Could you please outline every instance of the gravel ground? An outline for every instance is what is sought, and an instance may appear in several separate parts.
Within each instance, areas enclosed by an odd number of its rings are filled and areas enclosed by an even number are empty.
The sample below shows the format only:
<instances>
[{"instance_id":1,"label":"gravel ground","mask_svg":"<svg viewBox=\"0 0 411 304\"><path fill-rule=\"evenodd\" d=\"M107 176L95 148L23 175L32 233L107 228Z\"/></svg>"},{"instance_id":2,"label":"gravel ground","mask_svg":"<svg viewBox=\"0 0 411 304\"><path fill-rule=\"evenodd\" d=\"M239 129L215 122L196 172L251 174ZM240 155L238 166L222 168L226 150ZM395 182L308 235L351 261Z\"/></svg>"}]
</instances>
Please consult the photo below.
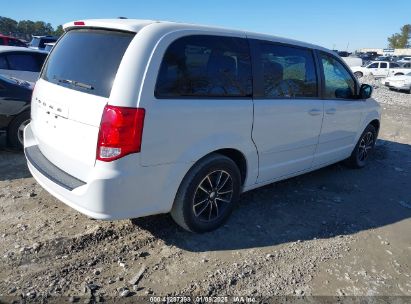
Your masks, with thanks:
<instances>
[{"instance_id":1,"label":"gravel ground","mask_svg":"<svg viewBox=\"0 0 411 304\"><path fill-rule=\"evenodd\" d=\"M23 154L8 150L3 143L0 150L0 298L7 302L15 299L62 300L89 302L123 298L132 302L138 295L269 296L275 295L324 296L408 296L405 301L411 299L411 181L411 95L390 91L378 82L363 78L374 86L374 97L382 104L384 111L380 136L376 149L368 166L361 170L350 170L339 163L320 170L245 193L228 223L217 231L200 235L188 233L176 226L167 214L128 221L103 222L90 219L71 209L52 197L37 184L28 172Z\"/></svg>"}]
</instances>

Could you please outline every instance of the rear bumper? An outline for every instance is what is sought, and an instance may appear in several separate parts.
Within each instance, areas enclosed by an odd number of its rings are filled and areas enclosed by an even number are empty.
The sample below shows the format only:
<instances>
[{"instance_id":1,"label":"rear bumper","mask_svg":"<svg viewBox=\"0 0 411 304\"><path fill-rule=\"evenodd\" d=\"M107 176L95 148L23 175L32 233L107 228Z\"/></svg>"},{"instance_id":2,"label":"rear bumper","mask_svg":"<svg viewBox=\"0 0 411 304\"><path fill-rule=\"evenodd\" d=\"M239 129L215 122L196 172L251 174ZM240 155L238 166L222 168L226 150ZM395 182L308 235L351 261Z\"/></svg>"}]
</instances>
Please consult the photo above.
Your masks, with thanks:
<instances>
[{"instance_id":1,"label":"rear bumper","mask_svg":"<svg viewBox=\"0 0 411 304\"><path fill-rule=\"evenodd\" d=\"M170 172L175 172L177 165L170 165L151 167L143 167L139 165L139 154L133 154L111 163L106 163L97 161L93 171L87 181L81 181L56 167L42 155L29 124L24 130L25 152L29 170L37 182L52 195L70 207L92 218L106 220L124 219L140 217L148 215L170 212L175 193L182 178L170 178Z\"/></svg>"}]
</instances>

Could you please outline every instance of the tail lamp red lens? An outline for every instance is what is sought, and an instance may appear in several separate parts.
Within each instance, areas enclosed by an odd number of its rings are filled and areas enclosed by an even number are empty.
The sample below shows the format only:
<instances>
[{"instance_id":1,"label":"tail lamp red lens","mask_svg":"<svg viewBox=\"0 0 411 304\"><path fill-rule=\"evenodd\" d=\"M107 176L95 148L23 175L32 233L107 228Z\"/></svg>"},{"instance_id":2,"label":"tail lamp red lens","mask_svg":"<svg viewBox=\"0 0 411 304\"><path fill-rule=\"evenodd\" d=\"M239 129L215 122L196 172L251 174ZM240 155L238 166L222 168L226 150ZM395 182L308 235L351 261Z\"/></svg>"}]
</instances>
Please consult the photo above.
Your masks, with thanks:
<instances>
[{"instance_id":1,"label":"tail lamp red lens","mask_svg":"<svg viewBox=\"0 0 411 304\"><path fill-rule=\"evenodd\" d=\"M97 147L97 159L103 161L109 162L120 158L132 153L140 153L145 113L145 109L141 108L131 108L106 105L103 112L99 133Z\"/></svg>"}]
</instances>

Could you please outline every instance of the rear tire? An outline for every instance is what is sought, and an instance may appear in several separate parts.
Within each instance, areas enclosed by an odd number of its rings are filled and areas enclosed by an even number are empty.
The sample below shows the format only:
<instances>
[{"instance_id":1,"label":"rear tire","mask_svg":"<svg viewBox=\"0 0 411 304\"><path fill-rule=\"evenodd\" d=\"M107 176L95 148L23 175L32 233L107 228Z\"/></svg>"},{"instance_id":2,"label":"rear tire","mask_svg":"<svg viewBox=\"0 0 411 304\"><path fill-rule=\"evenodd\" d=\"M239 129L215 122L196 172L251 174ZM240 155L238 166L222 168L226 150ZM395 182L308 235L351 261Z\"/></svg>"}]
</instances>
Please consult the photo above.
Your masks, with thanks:
<instances>
[{"instance_id":1,"label":"rear tire","mask_svg":"<svg viewBox=\"0 0 411 304\"><path fill-rule=\"evenodd\" d=\"M30 121L30 113L29 111L25 111L14 118L10 124L8 128L7 135L8 142L11 147L19 149L23 149L24 144L23 141L23 132L25 127Z\"/></svg>"},{"instance_id":2,"label":"rear tire","mask_svg":"<svg viewBox=\"0 0 411 304\"><path fill-rule=\"evenodd\" d=\"M179 188L171 211L171 215L175 222L185 229L192 232L202 233L214 230L224 224L234 208L239 197L241 184L241 177L239 169L235 163L228 157L214 153L198 161L185 176Z\"/></svg>"},{"instance_id":3,"label":"rear tire","mask_svg":"<svg viewBox=\"0 0 411 304\"><path fill-rule=\"evenodd\" d=\"M377 137L377 132L374 126L370 124L366 128L363 132L358 141L350 157L346 161L346 163L349 167L358 169L362 168L366 165L369 156L372 152L374 148Z\"/></svg>"}]
</instances>

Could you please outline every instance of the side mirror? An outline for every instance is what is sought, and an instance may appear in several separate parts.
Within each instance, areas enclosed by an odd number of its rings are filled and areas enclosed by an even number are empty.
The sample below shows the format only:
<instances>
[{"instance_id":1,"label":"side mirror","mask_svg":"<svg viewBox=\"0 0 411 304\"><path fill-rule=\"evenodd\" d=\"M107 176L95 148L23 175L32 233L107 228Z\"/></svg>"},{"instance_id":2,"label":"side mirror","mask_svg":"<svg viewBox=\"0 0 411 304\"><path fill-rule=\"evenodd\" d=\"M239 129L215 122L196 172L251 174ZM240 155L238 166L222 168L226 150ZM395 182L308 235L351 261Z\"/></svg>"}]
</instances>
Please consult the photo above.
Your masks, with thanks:
<instances>
[{"instance_id":1,"label":"side mirror","mask_svg":"<svg viewBox=\"0 0 411 304\"><path fill-rule=\"evenodd\" d=\"M360 88L359 97L359 99L367 99L371 97L373 89L372 86L371 86L367 84L362 84Z\"/></svg>"}]
</instances>

